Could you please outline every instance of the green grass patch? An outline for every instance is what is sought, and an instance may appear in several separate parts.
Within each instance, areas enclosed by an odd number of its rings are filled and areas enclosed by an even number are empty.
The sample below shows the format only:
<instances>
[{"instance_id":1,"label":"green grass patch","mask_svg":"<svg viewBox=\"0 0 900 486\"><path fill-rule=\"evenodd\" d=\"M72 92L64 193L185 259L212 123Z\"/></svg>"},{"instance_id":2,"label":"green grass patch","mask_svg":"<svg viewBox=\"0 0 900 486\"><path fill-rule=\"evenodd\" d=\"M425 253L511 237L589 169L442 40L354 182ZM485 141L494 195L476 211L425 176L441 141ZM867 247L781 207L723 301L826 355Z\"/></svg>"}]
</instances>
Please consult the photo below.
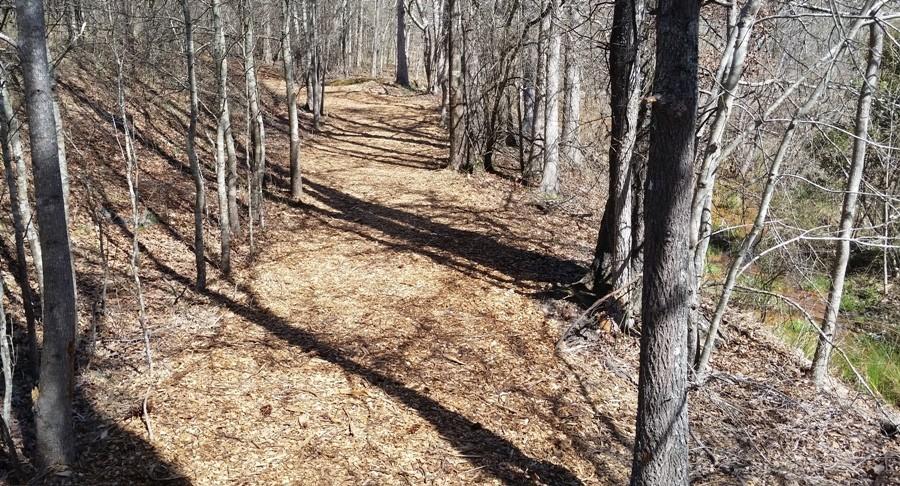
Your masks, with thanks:
<instances>
[{"instance_id":1,"label":"green grass patch","mask_svg":"<svg viewBox=\"0 0 900 486\"><path fill-rule=\"evenodd\" d=\"M775 328L775 332L782 340L793 347L801 350L809 359L814 354L818 339L818 332L803 318L789 318Z\"/></svg>"},{"instance_id":2,"label":"green grass patch","mask_svg":"<svg viewBox=\"0 0 900 486\"><path fill-rule=\"evenodd\" d=\"M879 392L886 400L895 404L900 404L900 343L894 342L883 336L867 333L859 333L845 338L840 345L854 366L865 378L871 387ZM852 371L842 356L833 356L832 367L838 371L845 380L855 383L856 379Z\"/></svg>"},{"instance_id":3,"label":"green grass patch","mask_svg":"<svg viewBox=\"0 0 900 486\"><path fill-rule=\"evenodd\" d=\"M824 294L828 292L830 287L830 278L822 273L804 278L801 284L801 288L806 291Z\"/></svg>"},{"instance_id":4,"label":"green grass patch","mask_svg":"<svg viewBox=\"0 0 900 486\"><path fill-rule=\"evenodd\" d=\"M887 337L871 333L860 333L844 335L838 345L852 364L874 390L878 392L889 402L900 406L900 344ZM801 351L809 358L813 357L818 341L818 332L803 318L788 318L775 327L775 332L783 341ZM857 379L848 363L840 353L832 353L831 366L833 372L851 385L859 386Z\"/></svg>"},{"instance_id":5,"label":"green grass patch","mask_svg":"<svg viewBox=\"0 0 900 486\"><path fill-rule=\"evenodd\" d=\"M868 278L864 276L853 276L847 278L844 289L841 301L841 311L853 314L862 314L876 307L880 302L882 297L882 293L878 283L873 279Z\"/></svg>"}]
</instances>

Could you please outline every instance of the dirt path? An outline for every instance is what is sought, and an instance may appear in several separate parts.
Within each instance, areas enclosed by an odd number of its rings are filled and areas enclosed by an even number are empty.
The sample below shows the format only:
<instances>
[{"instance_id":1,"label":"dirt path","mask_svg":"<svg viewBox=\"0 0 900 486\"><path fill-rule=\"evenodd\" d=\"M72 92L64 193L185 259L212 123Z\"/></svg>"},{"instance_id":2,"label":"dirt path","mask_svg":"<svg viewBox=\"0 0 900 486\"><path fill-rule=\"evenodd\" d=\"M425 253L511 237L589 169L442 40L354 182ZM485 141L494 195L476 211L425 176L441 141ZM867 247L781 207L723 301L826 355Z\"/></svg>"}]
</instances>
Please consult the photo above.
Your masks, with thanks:
<instances>
[{"instance_id":1,"label":"dirt path","mask_svg":"<svg viewBox=\"0 0 900 486\"><path fill-rule=\"evenodd\" d=\"M545 228L535 227L515 185L477 188L462 176L439 170L447 151L432 99L372 83L328 89L327 122L320 135L303 140L305 194L301 203L290 203L277 188L269 205L269 228L252 272L236 276L236 285L210 292L210 304L226 308L219 328L172 358L172 370L160 391L154 419L156 448L190 479L202 484L249 483L342 484L464 484L492 482L574 484L595 475L593 467L563 429L592 428L570 410L581 399L577 388L565 387L565 372L552 354L557 330L546 322L535 294L548 282L577 277L579 269L562 253L579 251L573 230L555 232L550 218ZM286 178L284 116L277 112L270 127L276 187ZM609 480L624 480L625 456L610 465ZM271 94L283 88L270 80Z\"/></svg>"}]
</instances>

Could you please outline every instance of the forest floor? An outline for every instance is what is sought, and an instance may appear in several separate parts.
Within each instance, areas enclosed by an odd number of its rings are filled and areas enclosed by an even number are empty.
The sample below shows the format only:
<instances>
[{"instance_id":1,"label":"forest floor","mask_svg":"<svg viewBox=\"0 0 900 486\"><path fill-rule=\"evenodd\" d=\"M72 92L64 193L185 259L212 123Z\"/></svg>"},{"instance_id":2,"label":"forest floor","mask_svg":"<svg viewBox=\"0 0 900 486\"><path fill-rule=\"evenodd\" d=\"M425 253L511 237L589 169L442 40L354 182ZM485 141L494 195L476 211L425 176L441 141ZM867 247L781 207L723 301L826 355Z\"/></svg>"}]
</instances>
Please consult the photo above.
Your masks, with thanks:
<instances>
[{"instance_id":1,"label":"forest floor","mask_svg":"<svg viewBox=\"0 0 900 486\"><path fill-rule=\"evenodd\" d=\"M107 117L110 101L98 100L89 87L63 84L67 115L72 121L75 222L73 226L83 320L83 349L88 349L91 301L97 298L101 277L94 214L111 222L109 305L92 352L82 352L77 385L80 462L75 477L80 484L625 484L630 468L636 397L638 346L636 338L608 333L597 347L560 356L554 347L562 329L579 313L576 306L552 298L551 285L579 279L592 250L598 217L540 209L529 190L506 176L467 177L444 170L447 147L434 98L373 81L349 83L327 89L325 124L312 136L305 115L302 153L304 196L293 203L287 196L287 134L281 83L276 76L264 76L271 172L265 232L255 228L255 253L249 251L247 227L236 250L234 276L225 280L212 268L208 291L194 292L191 217L192 186L180 160L183 131L183 115L172 102L148 103L136 119L143 170L143 201L151 220L141 231L143 275L152 332L154 371L147 373L127 265L129 225L115 215L130 213L120 184L122 171ZM836 394L817 395L800 371L805 362L760 324L733 315L727 341L713 362L717 372L708 384L691 392L693 480L698 484L899 484L900 443L879 433L878 417L866 396L838 387ZM211 265L217 260L213 223L207 233Z\"/></svg>"}]
</instances>

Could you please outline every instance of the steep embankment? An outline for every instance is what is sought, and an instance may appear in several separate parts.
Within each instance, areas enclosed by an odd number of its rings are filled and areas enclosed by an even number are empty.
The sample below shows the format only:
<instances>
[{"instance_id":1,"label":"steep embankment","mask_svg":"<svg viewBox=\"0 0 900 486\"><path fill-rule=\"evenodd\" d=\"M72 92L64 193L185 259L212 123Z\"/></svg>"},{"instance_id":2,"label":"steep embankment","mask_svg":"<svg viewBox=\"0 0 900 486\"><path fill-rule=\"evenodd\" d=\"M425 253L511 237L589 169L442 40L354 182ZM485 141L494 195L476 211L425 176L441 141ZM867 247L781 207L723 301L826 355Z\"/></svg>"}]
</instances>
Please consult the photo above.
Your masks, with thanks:
<instances>
[{"instance_id":1,"label":"steep embankment","mask_svg":"<svg viewBox=\"0 0 900 486\"><path fill-rule=\"evenodd\" d=\"M636 392L637 342L629 337L608 335L599 349L561 359L553 349L562 325L575 311L541 297L550 283L576 279L592 247L596 223L558 213L548 215L529 204L529 191L497 177L469 178L440 170L447 148L432 98L369 81L327 89L327 120L321 132L303 140L305 195L300 203L285 198L287 138L280 80L264 75L271 175L266 232L255 231L257 253L250 256L246 230L237 252L238 270L230 281L215 276L207 293L192 291L191 183L182 163L183 103L168 97L143 105L135 121L140 137L144 203L150 216L140 235L146 246L142 261L156 366L152 376L144 370L133 296L126 263L128 225L114 214L128 214L121 168L106 107L82 84L65 85L76 181L76 245L85 329L102 281L92 211L112 234L110 300L93 355L82 363L78 386L82 483L87 484L167 481L203 484L472 484L476 483L621 484L628 478ZM693 458L697 484L853 484L896 475L898 444L880 436L873 413L862 398L849 402L815 395L798 372L799 360L754 323L743 323L713 363L719 370L708 386L692 392ZM146 395L152 435L141 417ZM216 248L213 226L208 228L208 249Z\"/></svg>"}]
</instances>

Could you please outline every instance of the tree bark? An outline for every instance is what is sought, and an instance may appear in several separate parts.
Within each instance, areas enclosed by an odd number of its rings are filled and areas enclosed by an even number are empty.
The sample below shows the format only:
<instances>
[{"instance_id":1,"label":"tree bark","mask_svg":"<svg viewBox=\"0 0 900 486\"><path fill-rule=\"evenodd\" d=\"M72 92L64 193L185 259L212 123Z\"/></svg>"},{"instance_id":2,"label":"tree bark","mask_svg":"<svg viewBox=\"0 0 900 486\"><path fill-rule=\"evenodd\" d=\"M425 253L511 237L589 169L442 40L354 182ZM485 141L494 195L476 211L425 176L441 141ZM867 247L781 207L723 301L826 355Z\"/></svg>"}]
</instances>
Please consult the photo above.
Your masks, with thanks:
<instances>
[{"instance_id":1,"label":"tree bark","mask_svg":"<svg viewBox=\"0 0 900 486\"><path fill-rule=\"evenodd\" d=\"M292 38L290 16L291 18L291 6L288 0L282 0L283 23L282 28L282 52L283 70L286 87L286 100L288 107L290 138L290 176L291 198L298 201L302 195L302 179L300 161L300 145L299 126L293 68L293 58L291 46Z\"/></svg>"},{"instance_id":2,"label":"tree bark","mask_svg":"<svg viewBox=\"0 0 900 486\"><path fill-rule=\"evenodd\" d=\"M185 47L184 51L187 68L188 83L190 98L190 114L188 130L186 138L186 148L193 178L195 191L194 208L194 248L196 275L196 286L201 291L206 288L206 270L204 232L205 190L203 173L196 154L196 135L199 112L199 99L195 63L195 54L193 36L193 23L188 0L181 0L182 9L185 26Z\"/></svg>"},{"instance_id":3,"label":"tree bark","mask_svg":"<svg viewBox=\"0 0 900 486\"><path fill-rule=\"evenodd\" d=\"M546 64L547 37L550 27L550 16L542 14L535 50L535 80L534 84L535 90L534 109L530 149L526 169L526 181L532 183L543 171L543 159L545 136L546 83L547 79ZM545 3L541 2L542 11Z\"/></svg>"},{"instance_id":4,"label":"tree bark","mask_svg":"<svg viewBox=\"0 0 900 486\"><path fill-rule=\"evenodd\" d=\"M846 270L850 255L850 241L853 235L857 203L865 165L868 142L868 130L870 122L873 96L877 87L883 47L883 32L881 26L873 22L870 26L869 50L865 77L859 96L856 116L851 163L843 204L835 258L833 262L829 295L821 328L821 333L811 369L813 380L818 388L824 387L828 374L828 364L833 345L836 327L845 281Z\"/></svg>"},{"instance_id":5,"label":"tree bark","mask_svg":"<svg viewBox=\"0 0 900 486\"><path fill-rule=\"evenodd\" d=\"M658 5L656 71L653 87L656 100L652 109L652 126L648 164L645 224L646 231L642 305L642 322L638 406L631 482L633 486L687 485L689 480L687 361L687 327L692 291L690 275L692 271L688 231L693 173L694 143L697 103L697 78L699 3L693 0L661 0Z\"/></svg>"},{"instance_id":6,"label":"tree bark","mask_svg":"<svg viewBox=\"0 0 900 486\"><path fill-rule=\"evenodd\" d=\"M581 79L577 56L579 50L577 41L578 33L572 31L577 23L574 7L570 4L565 7L569 28L564 35L565 53L565 69L564 90L565 94L562 121L562 133L560 145L564 160L575 167L580 167L582 160L578 136L579 125L581 113Z\"/></svg>"},{"instance_id":7,"label":"tree bark","mask_svg":"<svg viewBox=\"0 0 900 486\"><path fill-rule=\"evenodd\" d=\"M631 280L633 237L634 166L637 162L634 153L639 127L639 117L642 82L639 37L639 27L643 22L645 6L643 0L617 0L614 7L609 58L611 91L610 96L611 120L609 156L609 192L602 219L590 275L586 276L597 295L605 295L611 291L628 285ZM636 293L626 292L617 296L616 303L622 314L620 324L623 328L631 327L632 303L638 299Z\"/></svg>"},{"instance_id":8,"label":"tree bark","mask_svg":"<svg viewBox=\"0 0 900 486\"><path fill-rule=\"evenodd\" d=\"M32 246L32 253L38 272L43 267L38 260L41 256L40 247L34 225L27 189L27 175L21 172L25 170L25 165L19 133L20 127L8 91L8 73L6 65L0 64L0 141L5 173L5 179L10 197L10 208L13 221L17 264L16 280L20 288L26 320L26 330L28 342L29 372L33 379L37 379L38 359L35 307L36 302L33 295L29 279L25 247L26 238ZM42 282L42 275L38 274L38 280Z\"/></svg>"},{"instance_id":9,"label":"tree bark","mask_svg":"<svg viewBox=\"0 0 900 486\"><path fill-rule=\"evenodd\" d=\"M459 37L461 33L460 16L460 7L456 5L456 0L448 0L448 20L449 24L447 37L449 89L449 105L450 143L449 166L452 170L461 171L466 165L466 157L464 145L466 128L465 121L465 108L462 98L462 89L461 82L463 57L460 47Z\"/></svg>"},{"instance_id":10,"label":"tree bark","mask_svg":"<svg viewBox=\"0 0 900 486\"><path fill-rule=\"evenodd\" d=\"M77 317L74 271L72 262L60 159L57 121L54 115L53 80L48 62L43 2L36 0L17 0L16 5L20 61L22 66L29 127L29 134L33 169L44 273L43 319L44 335L39 391L36 406L35 420L37 436L37 452L41 466L49 467L57 465L66 468L75 460L75 447L72 408L74 387L75 332Z\"/></svg>"},{"instance_id":11,"label":"tree bark","mask_svg":"<svg viewBox=\"0 0 900 486\"><path fill-rule=\"evenodd\" d=\"M521 116L519 141L520 145L520 163L523 179L530 177L529 171L532 167L530 162L534 141L534 124L536 111L536 73L535 66L538 55L537 41L532 33L532 29L528 28L524 42L523 54L521 58L522 68ZM523 15L526 10L523 2Z\"/></svg>"},{"instance_id":12,"label":"tree bark","mask_svg":"<svg viewBox=\"0 0 900 486\"><path fill-rule=\"evenodd\" d=\"M231 220L235 216L236 208L232 211L232 197L236 191L235 179L231 174L231 160L233 152L228 149L229 144L233 149L233 139L230 145L228 140L231 133L230 126L230 113L227 89L227 54L220 0L213 0L212 5L214 28L214 58L216 66L217 89L216 106L217 111L216 154L217 189L219 209L220 243L221 247L220 258L220 269L224 275L230 274L231 266L230 258L231 248L231 240L234 224Z\"/></svg>"},{"instance_id":13,"label":"tree bark","mask_svg":"<svg viewBox=\"0 0 900 486\"><path fill-rule=\"evenodd\" d=\"M395 80L398 85L406 87L410 86L408 67L407 48L406 8L405 0L396 0L397 25L396 48L397 58L396 75Z\"/></svg>"},{"instance_id":14,"label":"tree bark","mask_svg":"<svg viewBox=\"0 0 900 486\"><path fill-rule=\"evenodd\" d=\"M0 427L6 427L6 425L11 423L12 396L13 394L13 361L10 346L12 342L12 334L7 332L7 322L5 308L3 303L4 289L2 274L0 274L0 369L3 375L3 385L2 408L0 408L0 416L3 422Z\"/></svg>"},{"instance_id":15,"label":"tree bark","mask_svg":"<svg viewBox=\"0 0 900 486\"><path fill-rule=\"evenodd\" d=\"M380 0L375 0L374 3L373 24L372 31L371 58L370 76L375 79L379 74L378 65L379 67L378 56L379 47L378 38L378 31L380 7Z\"/></svg>"},{"instance_id":16,"label":"tree bark","mask_svg":"<svg viewBox=\"0 0 900 486\"><path fill-rule=\"evenodd\" d=\"M542 176L539 188L543 194L553 196L558 195L559 191L559 94L561 39L558 24L558 0L550 0L549 4L550 12L547 16L548 20L548 46L546 71L547 75L546 93L544 99L545 104L544 139L545 146Z\"/></svg>"},{"instance_id":17,"label":"tree bark","mask_svg":"<svg viewBox=\"0 0 900 486\"><path fill-rule=\"evenodd\" d=\"M213 0L212 9L214 28L214 54L217 71L217 106L220 129L224 131L223 138L227 163L226 172L228 223L231 233L235 234L240 231L240 217L237 202L237 160L234 139L232 131L228 91L228 71L227 67L228 47L225 36L225 27L221 9L221 0Z\"/></svg>"},{"instance_id":18,"label":"tree bark","mask_svg":"<svg viewBox=\"0 0 900 486\"><path fill-rule=\"evenodd\" d=\"M262 63L266 65L271 65L274 61L271 38L272 38L271 17L270 15L266 15L264 19L264 36L262 40Z\"/></svg>"},{"instance_id":19,"label":"tree bark","mask_svg":"<svg viewBox=\"0 0 900 486\"><path fill-rule=\"evenodd\" d=\"M245 70L250 118L251 166L249 199L251 208L250 215L251 221L260 226L264 227L264 206L263 187L265 176L265 130L259 97L259 92L254 50L255 44L254 28L251 14L252 10L252 0L246 0L243 19L244 23L244 39Z\"/></svg>"}]
</instances>

